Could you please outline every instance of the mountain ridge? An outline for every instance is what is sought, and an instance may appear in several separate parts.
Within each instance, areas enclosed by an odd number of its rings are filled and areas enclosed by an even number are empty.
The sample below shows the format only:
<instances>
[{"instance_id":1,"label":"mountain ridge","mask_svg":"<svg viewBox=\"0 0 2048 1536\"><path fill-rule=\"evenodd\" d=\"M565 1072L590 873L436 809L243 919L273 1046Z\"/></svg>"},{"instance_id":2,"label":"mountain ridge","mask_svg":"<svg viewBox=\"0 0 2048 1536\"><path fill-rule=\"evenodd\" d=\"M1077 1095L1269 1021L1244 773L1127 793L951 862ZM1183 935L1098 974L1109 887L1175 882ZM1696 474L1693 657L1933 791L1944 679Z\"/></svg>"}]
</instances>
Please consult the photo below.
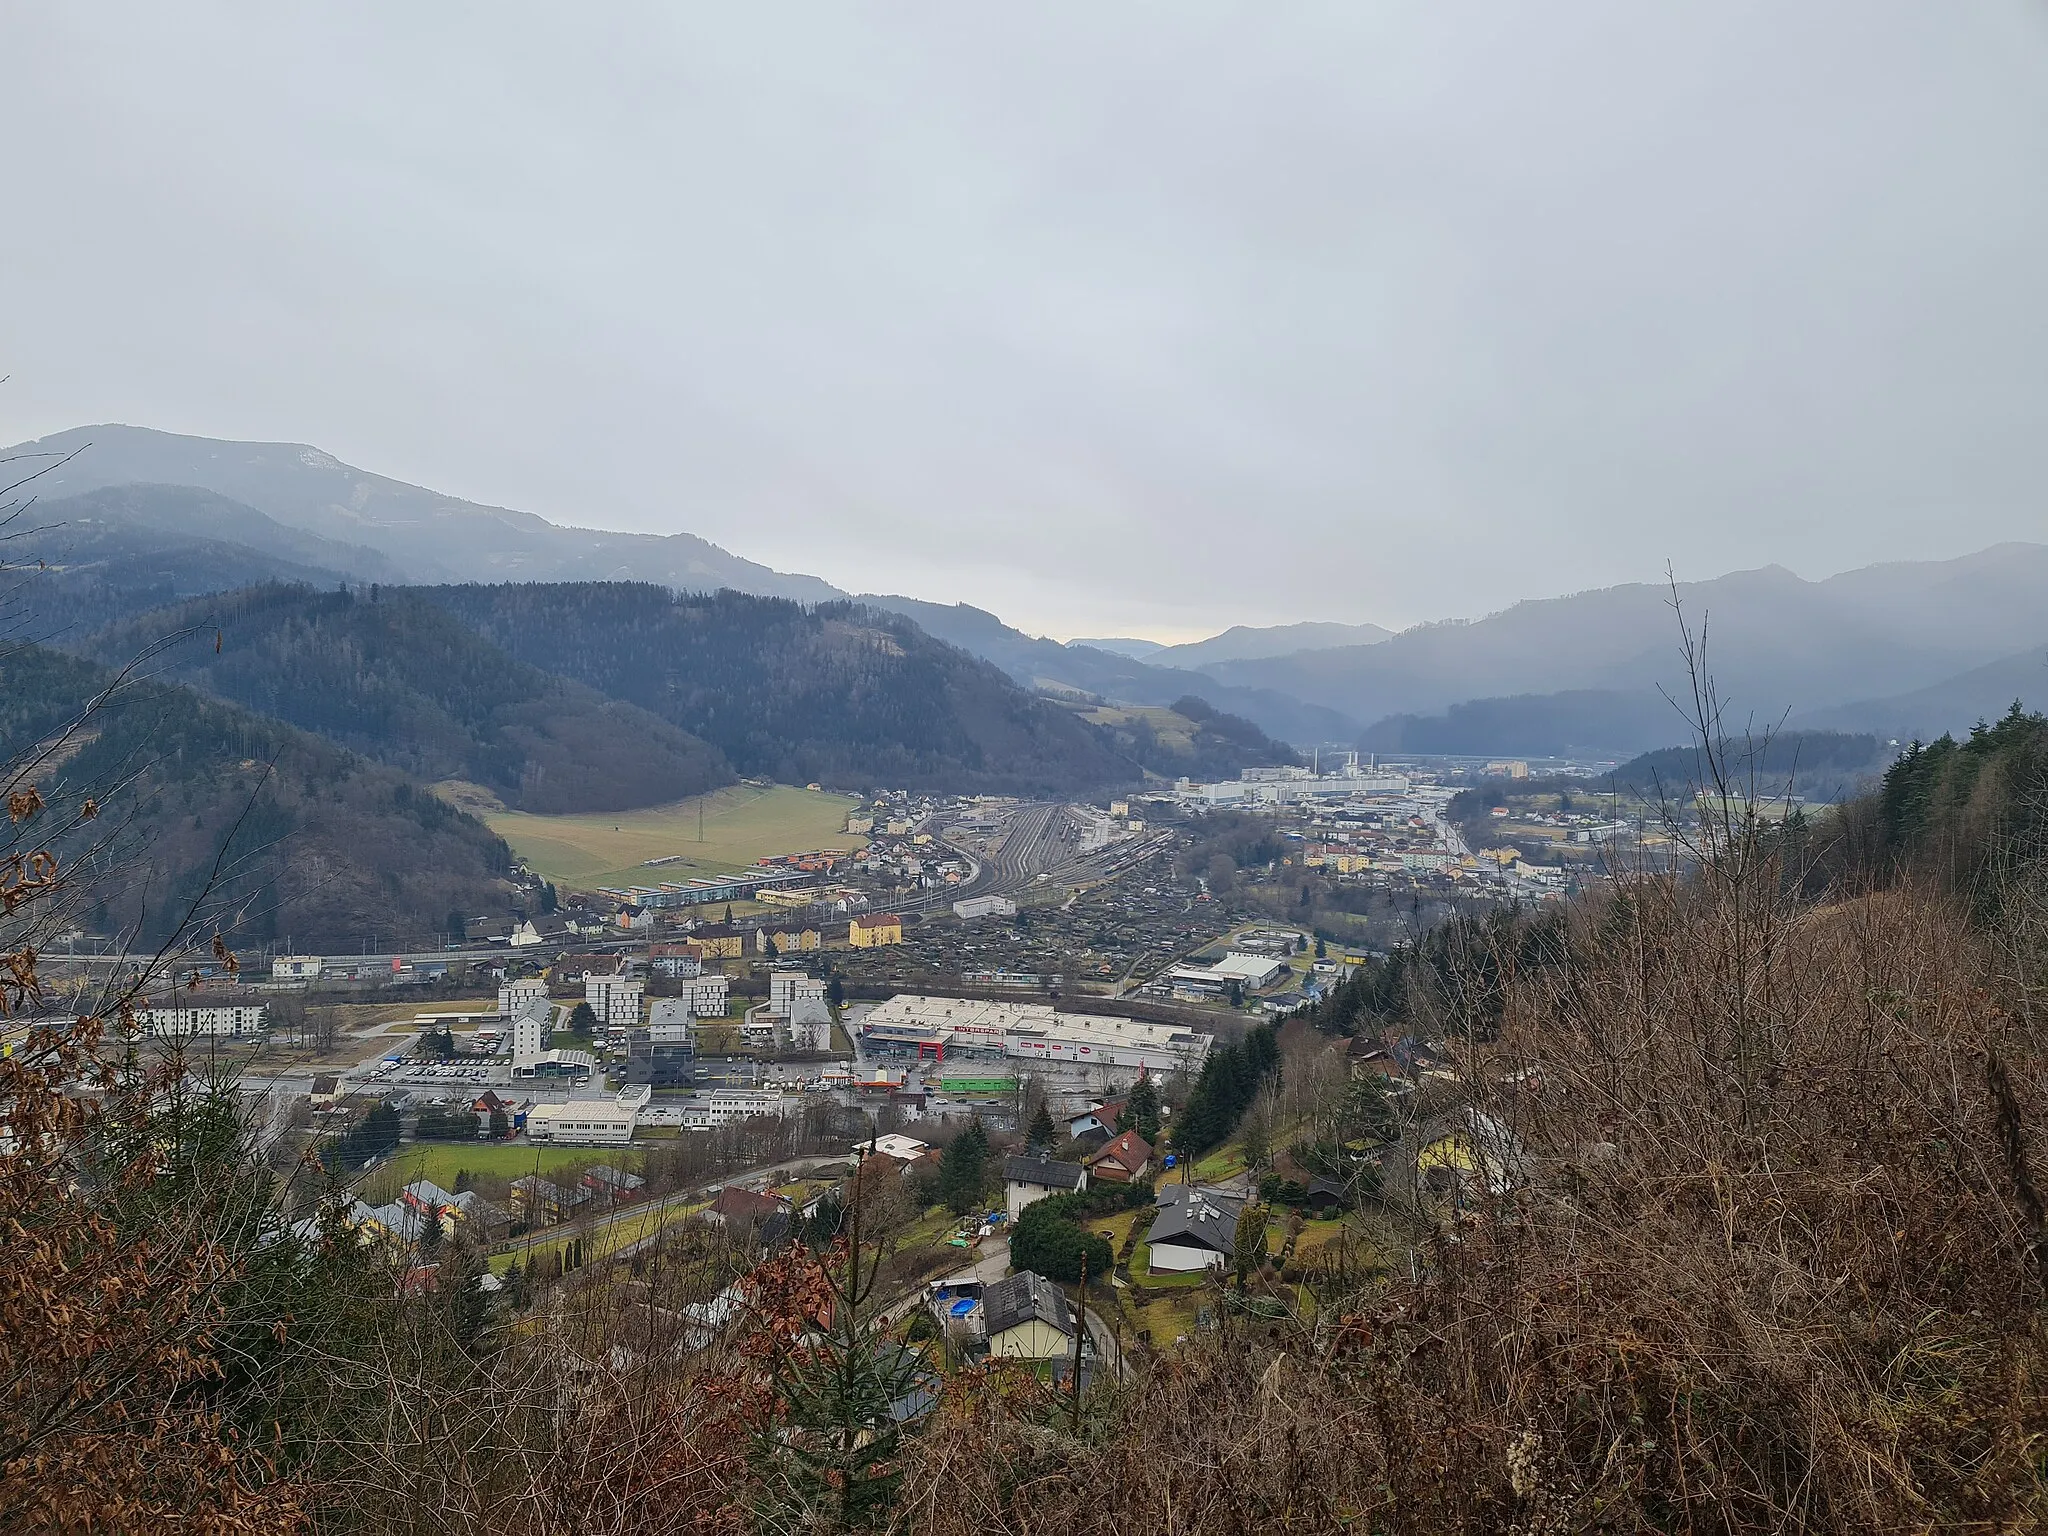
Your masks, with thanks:
<instances>
[{"instance_id":1,"label":"mountain ridge","mask_svg":"<svg viewBox=\"0 0 2048 1536\"><path fill-rule=\"evenodd\" d=\"M1204 669L1213 663L1262 659L1344 646L1377 644L1393 637L1395 632L1373 623L1350 624L1326 621L1302 621L1284 625L1259 627L1236 625L1204 640L1169 646L1146 659L1156 664Z\"/></svg>"},{"instance_id":2,"label":"mountain ridge","mask_svg":"<svg viewBox=\"0 0 2048 1536\"><path fill-rule=\"evenodd\" d=\"M510 657L412 588L387 588L375 596L268 584L192 599L107 628L82 647L104 665L145 654L157 671L431 782L458 777L486 786L510 807L540 814L619 811L672 801L733 782L735 775L716 749L644 710Z\"/></svg>"},{"instance_id":3,"label":"mountain ridge","mask_svg":"<svg viewBox=\"0 0 2048 1536\"><path fill-rule=\"evenodd\" d=\"M1393 715L1435 713L1469 700L1582 690L1640 691L1682 686L1685 671L1675 597L1695 631L1706 634L1706 664L1733 709L1761 718L1830 707L1844 700L1897 691L1898 680L1925 687L2007 654L2035 640L2042 594L2048 593L2048 545L2008 544L1943 562L1895 562L1809 582L1780 567L1763 567L1670 588L1634 583L1520 603L1470 623L1418 626L1373 646L1332 648L1265 660L1213 664L1205 670L1226 683L1272 688L1373 721Z\"/></svg>"},{"instance_id":4,"label":"mountain ridge","mask_svg":"<svg viewBox=\"0 0 2048 1536\"><path fill-rule=\"evenodd\" d=\"M48 456L53 465L36 484L41 494L69 494L139 483L192 486L246 503L281 523L345 543L368 544L399 563L413 582L606 577L624 572L694 591L720 587L821 602L845 595L820 578L774 571L691 534L649 535L557 524L534 513L476 503L357 468L314 445L201 438L112 423L73 428L0 451L12 456Z\"/></svg>"}]
</instances>

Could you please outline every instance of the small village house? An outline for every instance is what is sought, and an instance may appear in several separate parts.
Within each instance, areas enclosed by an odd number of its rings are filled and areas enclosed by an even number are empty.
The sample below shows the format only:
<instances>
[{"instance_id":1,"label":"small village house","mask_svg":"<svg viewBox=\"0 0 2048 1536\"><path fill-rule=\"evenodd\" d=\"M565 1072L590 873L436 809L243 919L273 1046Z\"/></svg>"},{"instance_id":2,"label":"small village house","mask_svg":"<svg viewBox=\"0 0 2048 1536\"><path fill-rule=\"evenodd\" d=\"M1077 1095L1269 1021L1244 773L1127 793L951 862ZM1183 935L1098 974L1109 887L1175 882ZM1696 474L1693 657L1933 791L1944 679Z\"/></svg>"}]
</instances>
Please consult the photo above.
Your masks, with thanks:
<instances>
[{"instance_id":1,"label":"small village house","mask_svg":"<svg viewBox=\"0 0 2048 1536\"><path fill-rule=\"evenodd\" d=\"M1005 1158L1004 1167L1007 1212L1012 1220L1017 1219L1028 1206L1050 1195L1079 1192L1087 1187L1088 1171L1082 1164L1057 1161L1044 1156L1012 1155Z\"/></svg>"},{"instance_id":2,"label":"small village house","mask_svg":"<svg viewBox=\"0 0 2048 1536\"><path fill-rule=\"evenodd\" d=\"M1072 1354L1076 1323L1066 1295L1050 1280L1027 1269L987 1287L982 1295L981 1308L990 1354L992 1358L1049 1361Z\"/></svg>"},{"instance_id":3,"label":"small village house","mask_svg":"<svg viewBox=\"0 0 2048 1536\"><path fill-rule=\"evenodd\" d=\"M1117 1183L1131 1183L1144 1179L1151 1167L1154 1149L1133 1130L1127 1130L1116 1135L1085 1161L1092 1180Z\"/></svg>"},{"instance_id":4,"label":"small village house","mask_svg":"<svg viewBox=\"0 0 2048 1536\"><path fill-rule=\"evenodd\" d=\"M1147 1234L1149 1271L1156 1273L1183 1273L1228 1267L1233 1255L1237 1222L1246 1204L1245 1199L1202 1186L1174 1185L1169 1185L1160 1192L1160 1209Z\"/></svg>"}]
</instances>

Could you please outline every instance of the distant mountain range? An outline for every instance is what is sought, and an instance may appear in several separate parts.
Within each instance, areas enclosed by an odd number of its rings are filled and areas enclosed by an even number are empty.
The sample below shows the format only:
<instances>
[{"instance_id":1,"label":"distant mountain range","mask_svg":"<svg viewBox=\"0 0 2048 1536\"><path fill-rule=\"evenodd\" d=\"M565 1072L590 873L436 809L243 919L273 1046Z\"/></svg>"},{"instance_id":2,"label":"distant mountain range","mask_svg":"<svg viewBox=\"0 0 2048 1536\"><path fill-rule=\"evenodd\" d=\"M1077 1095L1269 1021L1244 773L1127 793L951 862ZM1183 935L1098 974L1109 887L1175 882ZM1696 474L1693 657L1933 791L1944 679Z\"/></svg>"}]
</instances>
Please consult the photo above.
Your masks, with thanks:
<instances>
[{"instance_id":1,"label":"distant mountain range","mask_svg":"<svg viewBox=\"0 0 2048 1536\"><path fill-rule=\"evenodd\" d=\"M1338 710L1306 704L1279 690L1231 685L1206 671L1156 665L1087 646L1031 637L985 611L965 604L945 605L905 597L870 595L861 601L911 617L928 633L999 666L1022 686L1058 694L1091 696L1108 701L1163 707L1193 695L1216 709L1251 721L1271 736L1296 743L1347 741L1358 732L1358 721Z\"/></svg>"},{"instance_id":2,"label":"distant mountain range","mask_svg":"<svg viewBox=\"0 0 2048 1536\"><path fill-rule=\"evenodd\" d=\"M1143 660L1166 649L1166 643L1137 638L1121 637L1104 638L1077 638L1064 642L1071 647L1084 647L1139 660Z\"/></svg>"},{"instance_id":3,"label":"distant mountain range","mask_svg":"<svg viewBox=\"0 0 2048 1536\"><path fill-rule=\"evenodd\" d=\"M1160 665L1201 668L1220 663L1266 659L1305 651L1377 644L1392 637L1394 632L1371 623L1355 624L1310 621L1271 627L1235 626L1206 640L1166 647L1146 658Z\"/></svg>"},{"instance_id":4,"label":"distant mountain range","mask_svg":"<svg viewBox=\"0 0 2048 1536\"><path fill-rule=\"evenodd\" d=\"M1811 728L1870 733L1892 742L1931 741L1946 733L1961 736L1980 722L1996 722L2016 700L2037 711L2048 701L2048 644L2041 644L1922 688L1885 698L1861 701L1802 714L1794 723Z\"/></svg>"},{"instance_id":5,"label":"distant mountain range","mask_svg":"<svg viewBox=\"0 0 2048 1536\"><path fill-rule=\"evenodd\" d=\"M479 505L355 469L308 445L231 443L111 425L78 429L6 451L70 457L42 480L32 520L64 524L20 545L56 567L41 590L38 618L48 632L74 635L182 598L273 579L310 585L634 579L693 594L723 589L814 604L844 600L841 590L814 576L776 572L685 533L661 537L562 527L528 513ZM1659 693L1683 691L1678 627L1665 586L1639 583L1520 603L1477 621L1427 624L1392 635L1378 626L1318 623L1233 628L1203 641L1169 647L1130 638L1060 643L1027 635L982 609L887 595L859 599L997 667L1021 688L1074 701L1165 708L1188 697L1298 746L1353 742L1377 750L1626 756L1670 742L1676 718ZM1952 561L1883 564L1812 582L1773 566L1679 586L1686 616L1707 628L1709 666L1735 718L1908 736L1962 728L2012 702L2048 700L2048 601L2048 544L2009 544Z\"/></svg>"},{"instance_id":6,"label":"distant mountain range","mask_svg":"<svg viewBox=\"0 0 2048 1536\"><path fill-rule=\"evenodd\" d=\"M658 536L559 526L531 513L481 505L354 468L310 445L219 441L120 425L76 428L5 451L12 456L42 455L57 466L33 487L45 499L133 484L196 487L260 510L277 523L339 544L369 547L384 554L411 582L637 579L700 592L723 588L817 602L846 595L813 576L781 574L687 533Z\"/></svg>"},{"instance_id":7,"label":"distant mountain range","mask_svg":"<svg viewBox=\"0 0 2048 1536\"><path fill-rule=\"evenodd\" d=\"M1945 689L1964 675L2048 641L2048 545L2009 544L1956 560L1875 566L1810 583L1776 566L1678 586L1677 597L1695 629L1705 626L1707 663L1731 712L1730 721L1774 722L1786 714L1816 722L1846 702ZM1520 604L1476 622L1420 626L1373 645L1311 650L1273 658L1208 664L1203 671L1230 685L1271 690L1371 721L1439 714L1474 701L1549 694L1577 708L1586 692L1654 698L1659 689L1682 695L1686 679L1671 592L1662 586L1629 585ZM1631 720L1601 746L1623 752L1645 745L1633 722L1653 723L1656 712L1637 703L1624 706ZM1515 712L1524 719L1541 706L1526 703Z\"/></svg>"}]
</instances>

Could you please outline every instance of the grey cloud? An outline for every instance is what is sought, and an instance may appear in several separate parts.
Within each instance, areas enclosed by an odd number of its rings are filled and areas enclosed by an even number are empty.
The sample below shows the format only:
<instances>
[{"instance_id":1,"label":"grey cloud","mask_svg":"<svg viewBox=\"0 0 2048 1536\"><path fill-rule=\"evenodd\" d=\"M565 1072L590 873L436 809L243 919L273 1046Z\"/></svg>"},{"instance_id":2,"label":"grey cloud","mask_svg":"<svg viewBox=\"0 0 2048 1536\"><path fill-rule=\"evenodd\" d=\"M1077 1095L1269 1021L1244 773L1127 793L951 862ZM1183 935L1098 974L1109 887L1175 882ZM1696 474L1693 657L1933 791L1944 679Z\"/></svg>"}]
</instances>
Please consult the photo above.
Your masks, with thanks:
<instances>
[{"instance_id":1,"label":"grey cloud","mask_svg":"<svg viewBox=\"0 0 2048 1536\"><path fill-rule=\"evenodd\" d=\"M363 467L568 522L702 534L748 557L859 588L973 602L1052 633L1190 632L1306 617L1403 623L1606 582L1780 561L1806 574L2041 535L2048 432L2048 24L2027 0L1948 8L1886 0L1645 6L1617 1L1535 7L677 7L15 8L4 29L11 228L0 248L0 414L15 439L104 418L221 436L312 440Z\"/></svg>"}]
</instances>

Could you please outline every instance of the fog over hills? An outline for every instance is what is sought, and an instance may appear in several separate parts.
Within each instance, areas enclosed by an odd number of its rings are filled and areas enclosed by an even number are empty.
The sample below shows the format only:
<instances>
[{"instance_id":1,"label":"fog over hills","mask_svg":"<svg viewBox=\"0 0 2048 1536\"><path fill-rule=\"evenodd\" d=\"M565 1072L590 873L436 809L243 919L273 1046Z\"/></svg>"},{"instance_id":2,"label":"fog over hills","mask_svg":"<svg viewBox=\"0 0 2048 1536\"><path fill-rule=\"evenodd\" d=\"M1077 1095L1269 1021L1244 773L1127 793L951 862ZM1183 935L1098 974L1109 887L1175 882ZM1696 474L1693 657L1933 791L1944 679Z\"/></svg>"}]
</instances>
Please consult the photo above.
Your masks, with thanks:
<instances>
[{"instance_id":1,"label":"fog over hills","mask_svg":"<svg viewBox=\"0 0 2048 1536\"><path fill-rule=\"evenodd\" d=\"M686 533L658 537L561 526L530 513L474 503L354 468L313 446L222 441L119 425L72 429L4 452L55 466L35 483L34 536L20 547L57 568L43 588L44 618L68 633L196 594L276 579L310 584L637 580L685 592L732 591L818 603L845 596L819 575L777 572ZM1377 625L1322 622L1232 627L1201 641L1167 647L1136 638L1060 643L1028 635L978 606L891 595L860 600L911 618L929 634L1000 668L1022 688L1161 708L1191 696L1297 745L1360 740L1376 750L1627 754L1666 743L1664 691L1684 683L1673 589L1640 582L1525 601L1477 620L1425 624L1392 635ZM1957 728L2019 696L2037 703L2045 691L2027 656L2048 637L2048 544L2008 543L1952 560L1876 564L1812 582L1775 565L1677 585L1675 600L1708 638L1708 662L1735 716L1910 735Z\"/></svg>"},{"instance_id":2,"label":"fog over hills","mask_svg":"<svg viewBox=\"0 0 2048 1536\"><path fill-rule=\"evenodd\" d=\"M2032 711L2048 707L2048 637L2027 649L1927 687L1884 698L1863 700L1801 715L1794 723L1811 728L1869 732L1889 741L1932 740L1944 733L1961 735L1980 722L1996 721L2016 699ZM2043 628L2048 630L2048 614L2044 614Z\"/></svg>"},{"instance_id":3,"label":"fog over hills","mask_svg":"<svg viewBox=\"0 0 2048 1536\"><path fill-rule=\"evenodd\" d=\"M200 487L255 507L279 523L346 544L367 546L391 558L411 581L641 579L699 592L722 588L821 602L844 594L815 577L779 573L686 533L659 536L560 526L531 513L481 505L354 468L312 445L221 441L119 424L76 428L3 451L9 456L42 454L63 461L35 484L40 496L57 497L113 486L154 483Z\"/></svg>"},{"instance_id":4,"label":"fog over hills","mask_svg":"<svg viewBox=\"0 0 2048 1536\"><path fill-rule=\"evenodd\" d=\"M1391 637L1394 632L1372 623L1355 624L1309 621L1289 625L1260 627L1238 625L1205 640L1167 647L1148 659L1163 665L1204 667L1214 663L1269 658L1303 651L1375 644Z\"/></svg>"},{"instance_id":5,"label":"fog over hills","mask_svg":"<svg viewBox=\"0 0 2048 1536\"><path fill-rule=\"evenodd\" d=\"M861 601L911 617L927 632L1000 667L1021 685L1058 693L1084 693L1119 702L1165 706L1191 694L1219 709L1252 721L1270 735L1300 744L1350 739L1358 722L1340 711L1305 703L1281 690L1224 683L1206 671L1156 665L1078 643L1066 644L1026 635L986 611L964 603L949 605L896 596L868 596Z\"/></svg>"},{"instance_id":6,"label":"fog over hills","mask_svg":"<svg viewBox=\"0 0 2048 1536\"><path fill-rule=\"evenodd\" d=\"M1283 657L1212 664L1203 670L1225 682L1277 690L1373 722L1391 715L1436 713L1464 701L1575 690L1635 693L1682 685L1684 673L1674 596L1687 619L1706 633L1708 663L1734 711L1763 718L1929 687L2015 652L2039 639L2048 587L2048 545L2008 544L1950 561L1884 564L1812 582L1776 566L1676 586L1635 584L1522 603L1478 621L1421 626L1375 645L1306 651Z\"/></svg>"},{"instance_id":7,"label":"fog over hills","mask_svg":"<svg viewBox=\"0 0 2048 1536\"><path fill-rule=\"evenodd\" d=\"M1064 642L1071 647L1084 647L1142 660L1153 656L1168 648L1164 642L1132 637L1107 637L1099 638L1077 637Z\"/></svg>"}]
</instances>

